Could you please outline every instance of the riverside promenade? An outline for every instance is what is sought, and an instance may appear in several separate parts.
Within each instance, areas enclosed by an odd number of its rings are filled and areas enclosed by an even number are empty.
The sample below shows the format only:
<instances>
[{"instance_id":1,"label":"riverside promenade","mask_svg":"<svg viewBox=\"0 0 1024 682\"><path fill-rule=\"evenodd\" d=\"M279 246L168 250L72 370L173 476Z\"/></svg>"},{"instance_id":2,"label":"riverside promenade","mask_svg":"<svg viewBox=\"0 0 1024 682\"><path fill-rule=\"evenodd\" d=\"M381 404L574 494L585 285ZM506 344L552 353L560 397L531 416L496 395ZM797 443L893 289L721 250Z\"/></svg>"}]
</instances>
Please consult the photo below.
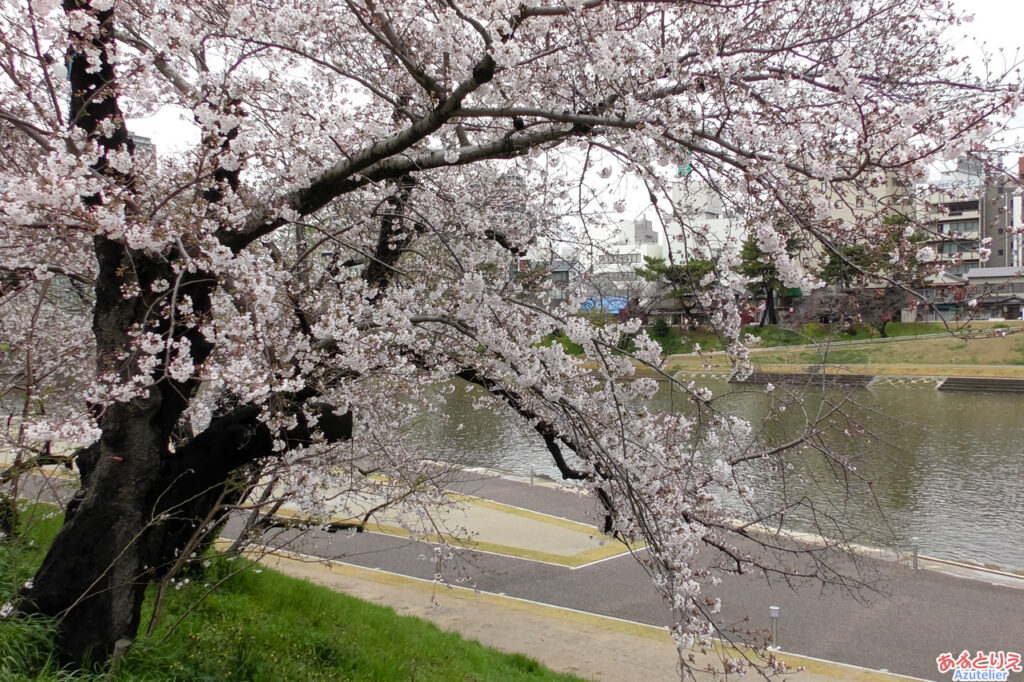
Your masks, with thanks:
<instances>
[{"instance_id":1,"label":"riverside promenade","mask_svg":"<svg viewBox=\"0 0 1024 682\"><path fill-rule=\"evenodd\" d=\"M450 489L463 506L440 521L465 527L472 536L447 562L437 563L430 545L408 539L408 533L383 518L366 533L280 530L276 538L287 550L263 561L286 572L434 622L492 647L533 656L552 668L597 680L670 680L676 678L676 652L667 634L668 612L647 575L624 546L597 533L593 500L550 484L469 469L452 482ZM739 633L769 631L769 606L780 606L778 629L779 657L801 673L785 677L798 680L950 679L937 673L936 656L971 651L1024 651L1024 576L924 558L915 571L904 561L870 560L883 576L882 593L864 593L867 604L810 583L793 588L778 580L769 584L760 576L727 576L713 595L722 597L724 622L736 624ZM699 668L716 660L697 652L693 663ZM441 571L451 588L433 581Z\"/></svg>"}]
</instances>

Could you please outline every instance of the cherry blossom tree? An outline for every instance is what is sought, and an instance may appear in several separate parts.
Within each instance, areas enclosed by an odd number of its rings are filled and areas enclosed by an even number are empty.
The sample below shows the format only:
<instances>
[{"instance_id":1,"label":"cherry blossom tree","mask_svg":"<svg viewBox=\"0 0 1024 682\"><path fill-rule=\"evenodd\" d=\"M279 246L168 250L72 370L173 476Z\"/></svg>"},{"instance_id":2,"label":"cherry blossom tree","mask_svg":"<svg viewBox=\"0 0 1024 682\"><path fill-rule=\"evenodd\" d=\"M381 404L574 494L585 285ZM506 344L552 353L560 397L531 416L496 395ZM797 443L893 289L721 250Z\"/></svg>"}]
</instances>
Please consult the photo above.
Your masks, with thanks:
<instances>
[{"instance_id":1,"label":"cherry blossom tree","mask_svg":"<svg viewBox=\"0 0 1024 682\"><path fill-rule=\"evenodd\" d=\"M276 488L313 513L325 513L338 489L438 502L429 469L401 440L408 409L456 377L482 387L534 429L564 476L590 488L608 511L606 531L648 544L645 560L674 613L674 634L683 648L712 632L716 602L702 593L716 569L772 570L768 557L798 551L782 542L755 553L748 541L765 544L754 524L779 519L783 508L755 502L740 472L759 462L781 462L789 446L813 443L814 422L785 445L768 447L752 427L715 409L708 391L689 388L698 416L652 413L653 380L629 380L638 362L660 369L658 346L640 333L631 356L615 350L621 335L637 333L636 321L596 326L577 314L579 299L553 307L508 272L508 262L529 247L587 240L604 226L603 186L625 173L640 180L665 224L674 218L672 183L683 159L723 196L787 286L811 289L814 281L786 251L782 223L831 251L870 235L871 221L837 222L830 217L830 196L852 196L894 171L913 177L935 156L950 158L979 144L1018 103L1021 87L996 74L976 78L942 40L962 22L939 0L697 1L321 0L240 1L5 0L2 6L0 247L4 404L12 413L18 472L45 460L73 462L82 478L61 530L17 608L59 618L61 650L70 661L103 658L119 639L136 637L145 586L164 577L197 536L242 504L248 484L273 470ZM721 255L722 274L703 296L740 372L747 371L736 301L740 244ZM183 153L154 155L129 134L130 121L162 109L180 112L199 132ZM557 329L582 347L590 368L544 339ZM796 572L829 581L843 580L818 559ZM904 240L893 247L896 260L917 248Z\"/></svg>"}]
</instances>

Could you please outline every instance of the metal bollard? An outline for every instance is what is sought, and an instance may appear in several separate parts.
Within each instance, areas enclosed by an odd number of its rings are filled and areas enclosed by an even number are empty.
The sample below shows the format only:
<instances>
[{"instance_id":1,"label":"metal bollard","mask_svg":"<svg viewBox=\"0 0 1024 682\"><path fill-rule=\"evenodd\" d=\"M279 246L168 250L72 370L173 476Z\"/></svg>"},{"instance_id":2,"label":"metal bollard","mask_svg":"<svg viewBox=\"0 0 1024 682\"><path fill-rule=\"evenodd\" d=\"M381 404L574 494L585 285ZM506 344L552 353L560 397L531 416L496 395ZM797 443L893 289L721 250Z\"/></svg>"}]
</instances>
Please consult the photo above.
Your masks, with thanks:
<instances>
[{"instance_id":1,"label":"metal bollard","mask_svg":"<svg viewBox=\"0 0 1024 682\"><path fill-rule=\"evenodd\" d=\"M770 606L769 608L771 620L771 646L767 647L770 650L779 650L780 648L778 642L778 628L779 606Z\"/></svg>"},{"instance_id":2,"label":"metal bollard","mask_svg":"<svg viewBox=\"0 0 1024 682\"><path fill-rule=\"evenodd\" d=\"M916 537L911 537L912 549L912 555L913 561L912 566L914 570L918 570L919 566L919 538L915 536Z\"/></svg>"}]
</instances>

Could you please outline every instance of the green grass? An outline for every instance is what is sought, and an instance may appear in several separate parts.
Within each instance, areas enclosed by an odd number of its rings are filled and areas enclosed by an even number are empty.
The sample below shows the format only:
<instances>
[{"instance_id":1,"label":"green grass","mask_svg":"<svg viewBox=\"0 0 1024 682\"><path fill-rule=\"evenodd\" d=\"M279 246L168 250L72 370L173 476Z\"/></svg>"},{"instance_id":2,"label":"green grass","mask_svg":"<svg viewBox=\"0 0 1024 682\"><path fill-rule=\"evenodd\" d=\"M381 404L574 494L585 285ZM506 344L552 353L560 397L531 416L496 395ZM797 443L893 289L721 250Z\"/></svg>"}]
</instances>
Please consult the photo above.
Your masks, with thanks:
<instances>
[{"instance_id":1,"label":"green grass","mask_svg":"<svg viewBox=\"0 0 1024 682\"><path fill-rule=\"evenodd\" d=\"M579 355L583 353L583 347L570 340L560 329L558 332L548 335L539 345L546 348L556 342L563 346L564 352L570 355Z\"/></svg>"},{"instance_id":2,"label":"green grass","mask_svg":"<svg viewBox=\"0 0 1024 682\"><path fill-rule=\"evenodd\" d=\"M914 336L930 334L944 334L949 332L946 326L938 322L903 323L897 322L891 322L886 327L886 334L890 337L897 337Z\"/></svg>"},{"instance_id":3,"label":"green grass","mask_svg":"<svg viewBox=\"0 0 1024 682\"><path fill-rule=\"evenodd\" d=\"M758 348L780 348L830 341L852 341L879 338L879 332L869 325L859 324L846 329L839 329L816 323L808 323L796 329L769 325L765 326L749 325L743 328L743 333L759 338ZM646 328L647 334L661 346L663 355L685 354L693 352L696 344L704 350L723 350L719 337L707 328L685 330L654 322ZM906 323L892 322L886 326L887 336L891 338L947 333L947 328L940 323ZM581 346L570 341L561 331L548 336L540 345L547 346L557 342L571 355L580 355L583 351ZM814 357L808 356L808 361L814 361Z\"/></svg>"},{"instance_id":4,"label":"green grass","mask_svg":"<svg viewBox=\"0 0 1024 682\"><path fill-rule=\"evenodd\" d=\"M244 560L215 559L202 577L195 578L181 590L170 590L158 628L153 637L140 636L113 679L140 682L244 680L250 682L338 680L507 681L578 680L572 676L555 674L528 657L500 653L414 618L398 616L395 612L267 569L244 569ZM99 675L63 672L57 667L51 643L52 632L45 620L0 619L0 679L52 681L62 680L100 681ZM42 551L55 532L60 520L51 518L30 528L22 539L4 541L0 557L0 597L8 601L41 560ZM152 608L152 593L143 611L142 630L146 627ZM221 581L222 585L208 595L204 584ZM193 605L195 610L174 628L180 616Z\"/></svg>"},{"instance_id":5,"label":"green grass","mask_svg":"<svg viewBox=\"0 0 1024 682\"><path fill-rule=\"evenodd\" d=\"M780 348L830 341L853 341L879 338L879 332L868 325L855 325L847 329L838 329L818 323L808 323L797 329L775 326L749 325L743 328L744 333L759 338L758 348ZM717 336L707 330L684 331L674 327L667 331L663 329L648 329L649 335L662 346L663 354L667 355L693 352L693 343L699 343L703 350L722 350L722 345ZM940 323L889 323L886 328L887 336L892 338L945 333L949 331ZM810 353L804 360L812 363L818 354Z\"/></svg>"},{"instance_id":6,"label":"green grass","mask_svg":"<svg viewBox=\"0 0 1024 682\"><path fill-rule=\"evenodd\" d=\"M662 331L648 330L648 335L662 347L662 353L666 355L688 353L693 352L693 339L684 337L673 331Z\"/></svg>"},{"instance_id":7,"label":"green grass","mask_svg":"<svg viewBox=\"0 0 1024 682\"><path fill-rule=\"evenodd\" d=\"M891 365L931 367L926 373L938 366L961 367L971 365L1024 366L1024 333L1002 336L984 336L966 339L955 339L948 336L906 340L890 343L865 344L850 346L822 346L818 348L779 348L756 352L751 356L755 364L820 364L824 362L839 365Z\"/></svg>"},{"instance_id":8,"label":"green grass","mask_svg":"<svg viewBox=\"0 0 1024 682\"><path fill-rule=\"evenodd\" d=\"M871 330L866 327L857 327L850 333L833 333L826 326L810 324L796 330L781 327L749 325L743 328L743 333L759 338L758 347L764 348L793 346L807 344L827 339L830 333L837 340L850 340L873 337ZM661 345L663 354L668 355L694 352L694 344L699 344L703 350L722 350L722 344L718 336L708 329L684 330L674 327L668 331L648 329L648 334Z\"/></svg>"},{"instance_id":9,"label":"green grass","mask_svg":"<svg viewBox=\"0 0 1024 682\"><path fill-rule=\"evenodd\" d=\"M41 618L0 619L0 680L30 680L51 681L75 679L61 669L52 646L53 631L50 622ZM17 591L30 579L41 562L46 548L59 528L63 519L50 504L21 504L18 521L22 532L16 537L5 538L0 544L0 602L5 604L12 601Z\"/></svg>"},{"instance_id":10,"label":"green grass","mask_svg":"<svg viewBox=\"0 0 1024 682\"><path fill-rule=\"evenodd\" d=\"M871 356L869 352L864 350L850 349L843 348L841 349L830 349L824 359L830 364L866 364L870 362ZM809 364L819 363L824 360L820 354L808 360Z\"/></svg>"}]
</instances>

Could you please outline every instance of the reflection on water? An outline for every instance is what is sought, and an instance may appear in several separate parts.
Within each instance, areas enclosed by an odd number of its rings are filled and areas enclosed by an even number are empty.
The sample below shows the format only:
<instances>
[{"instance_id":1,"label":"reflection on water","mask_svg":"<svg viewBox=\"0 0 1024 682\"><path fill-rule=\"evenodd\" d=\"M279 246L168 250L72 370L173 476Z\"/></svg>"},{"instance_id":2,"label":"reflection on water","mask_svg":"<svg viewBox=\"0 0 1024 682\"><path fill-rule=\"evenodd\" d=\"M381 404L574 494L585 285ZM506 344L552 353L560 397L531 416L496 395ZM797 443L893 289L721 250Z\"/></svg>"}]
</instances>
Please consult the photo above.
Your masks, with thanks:
<instances>
[{"instance_id":1,"label":"reflection on water","mask_svg":"<svg viewBox=\"0 0 1024 682\"><path fill-rule=\"evenodd\" d=\"M947 393L925 389L891 389L855 390L842 406L851 419L835 418L823 437L856 468L854 480L848 486L820 454L809 449L794 456L794 468L787 474L758 472L750 481L761 494L777 500L784 485L788 499L801 492L813 496L817 505L842 517L866 534L865 540L909 549L911 536L920 538L921 553L1024 569L1024 430L1019 421L1020 396L989 393ZM490 467L526 475L536 473L558 478L558 473L540 439L515 416L473 409L472 393L459 384L454 392L438 394L441 418L425 414L411 426L412 436L427 457L469 465ZM781 443L803 427L805 416L844 401L846 393L816 390L805 398L802 411L792 406L759 437L767 444ZM708 383L719 397L716 405L724 412L754 419L764 416L772 402L760 387L747 388ZM665 410L688 409L678 393L661 390L654 400L654 408ZM809 519L799 517L786 521L800 527ZM853 435L859 425L864 433Z\"/></svg>"}]
</instances>

